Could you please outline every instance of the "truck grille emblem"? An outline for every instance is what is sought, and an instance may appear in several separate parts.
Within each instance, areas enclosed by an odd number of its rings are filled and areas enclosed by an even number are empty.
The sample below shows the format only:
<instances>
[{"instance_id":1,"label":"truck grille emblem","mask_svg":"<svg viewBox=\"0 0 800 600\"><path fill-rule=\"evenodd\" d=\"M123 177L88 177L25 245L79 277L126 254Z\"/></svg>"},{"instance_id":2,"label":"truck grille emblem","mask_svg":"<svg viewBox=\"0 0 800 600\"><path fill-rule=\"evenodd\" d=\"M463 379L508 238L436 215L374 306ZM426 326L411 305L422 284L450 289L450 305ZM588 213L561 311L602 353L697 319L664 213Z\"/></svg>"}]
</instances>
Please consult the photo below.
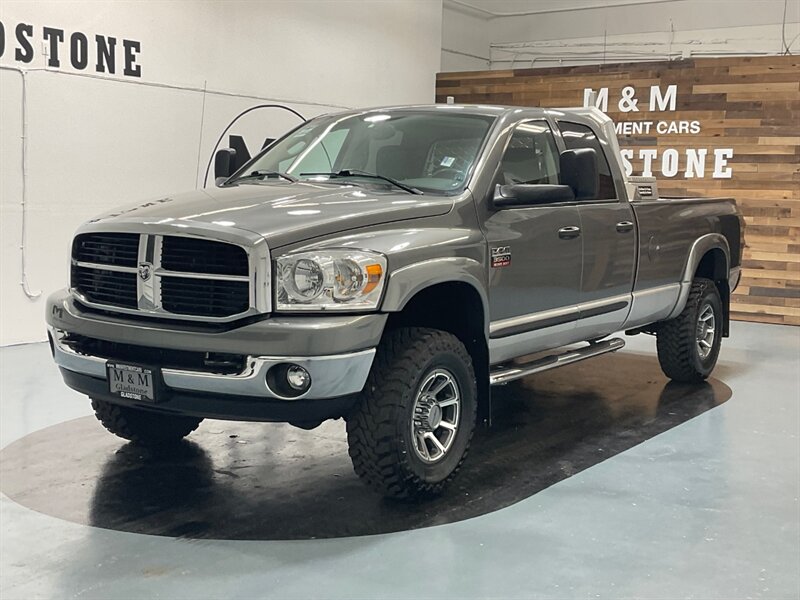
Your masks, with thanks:
<instances>
[{"instance_id":1,"label":"truck grille emblem","mask_svg":"<svg viewBox=\"0 0 800 600\"><path fill-rule=\"evenodd\" d=\"M152 274L152 264L148 263L140 263L138 269L139 276L141 280L145 282L149 280Z\"/></svg>"}]
</instances>

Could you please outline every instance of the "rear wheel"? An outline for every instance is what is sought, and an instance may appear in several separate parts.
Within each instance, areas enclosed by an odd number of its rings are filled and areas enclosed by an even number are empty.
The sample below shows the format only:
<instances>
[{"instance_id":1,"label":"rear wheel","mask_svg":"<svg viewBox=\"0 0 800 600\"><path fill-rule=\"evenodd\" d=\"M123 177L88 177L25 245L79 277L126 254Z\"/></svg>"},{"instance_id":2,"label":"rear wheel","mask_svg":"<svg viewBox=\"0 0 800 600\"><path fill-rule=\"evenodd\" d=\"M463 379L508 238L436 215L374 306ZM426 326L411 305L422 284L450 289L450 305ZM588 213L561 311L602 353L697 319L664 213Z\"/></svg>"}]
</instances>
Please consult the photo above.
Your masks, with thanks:
<instances>
[{"instance_id":1,"label":"rear wheel","mask_svg":"<svg viewBox=\"0 0 800 600\"><path fill-rule=\"evenodd\" d=\"M129 440L141 445L157 447L176 443L196 429L202 421L202 418L157 413L119 405L96 399L92 399L92 404L96 417L108 431L124 439Z\"/></svg>"},{"instance_id":2,"label":"rear wheel","mask_svg":"<svg viewBox=\"0 0 800 600\"><path fill-rule=\"evenodd\" d=\"M722 338L723 308L719 292L713 281L702 278L698 278L693 281L686 305L681 313L675 318L662 324L657 333L657 348L659 361L663 372L671 379L681 382L698 382L707 378L715 366L718 358Z\"/></svg>"},{"instance_id":3,"label":"rear wheel","mask_svg":"<svg viewBox=\"0 0 800 600\"><path fill-rule=\"evenodd\" d=\"M463 344L452 334L438 330L418 328L404 328L389 333L381 343L371 372L359 403L347 419L347 431L351 459L357 474L374 489L388 497L409 498L431 495L439 493L455 475L465 458L474 428L476 416L477 390L471 358Z\"/></svg>"}]
</instances>

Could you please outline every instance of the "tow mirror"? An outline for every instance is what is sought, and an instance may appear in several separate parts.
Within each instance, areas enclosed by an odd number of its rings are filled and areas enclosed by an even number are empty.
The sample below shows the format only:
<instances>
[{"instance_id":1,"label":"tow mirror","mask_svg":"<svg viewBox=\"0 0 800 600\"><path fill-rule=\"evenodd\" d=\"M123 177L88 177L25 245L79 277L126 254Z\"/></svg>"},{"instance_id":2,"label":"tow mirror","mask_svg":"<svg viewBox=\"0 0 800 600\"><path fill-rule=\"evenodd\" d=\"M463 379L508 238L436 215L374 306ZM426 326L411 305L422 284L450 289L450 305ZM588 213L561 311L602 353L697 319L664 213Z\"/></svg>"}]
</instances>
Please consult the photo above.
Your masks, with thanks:
<instances>
[{"instance_id":1,"label":"tow mirror","mask_svg":"<svg viewBox=\"0 0 800 600\"><path fill-rule=\"evenodd\" d=\"M534 184L516 184L512 185L496 185L493 203L497 208L532 206L543 204L571 202L576 199L571 188L566 185Z\"/></svg>"},{"instance_id":2,"label":"tow mirror","mask_svg":"<svg viewBox=\"0 0 800 600\"><path fill-rule=\"evenodd\" d=\"M560 182L571 189L576 200L594 199L598 196L599 186L598 160L596 151L590 147L581 149L567 150L560 154Z\"/></svg>"},{"instance_id":3,"label":"tow mirror","mask_svg":"<svg viewBox=\"0 0 800 600\"><path fill-rule=\"evenodd\" d=\"M215 183L218 186L230 177L236 171L235 164L236 150L229 148L217 150L215 157L214 165Z\"/></svg>"}]
</instances>

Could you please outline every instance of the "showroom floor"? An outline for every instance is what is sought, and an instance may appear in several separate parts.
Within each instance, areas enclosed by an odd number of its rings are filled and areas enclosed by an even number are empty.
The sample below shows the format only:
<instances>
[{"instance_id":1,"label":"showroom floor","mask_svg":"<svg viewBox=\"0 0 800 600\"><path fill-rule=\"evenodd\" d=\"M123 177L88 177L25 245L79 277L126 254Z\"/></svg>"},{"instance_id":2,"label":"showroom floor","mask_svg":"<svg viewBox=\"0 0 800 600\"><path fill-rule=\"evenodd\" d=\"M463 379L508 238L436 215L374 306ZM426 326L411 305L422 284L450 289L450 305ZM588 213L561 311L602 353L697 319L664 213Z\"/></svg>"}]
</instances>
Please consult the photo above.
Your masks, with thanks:
<instances>
[{"instance_id":1,"label":"showroom floor","mask_svg":"<svg viewBox=\"0 0 800 600\"><path fill-rule=\"evenodd\" d=\"M800 413L800 328L735 323L710 385L670 386L658 370L651 337L626 338L629 346L618 354L543 374L498 392L493 429L479 431L467 466L447 496L418 507L385 503L360 486L348 468L340 421L308 433L282 425L205 422L175 456L153 457L105 433L90 415L88 401L63 386L44 343L0 349L0 393L2 557L0 598L195 598L216 597L337 598L796 598L800 589Z\"/></svg>"}]
</instances>

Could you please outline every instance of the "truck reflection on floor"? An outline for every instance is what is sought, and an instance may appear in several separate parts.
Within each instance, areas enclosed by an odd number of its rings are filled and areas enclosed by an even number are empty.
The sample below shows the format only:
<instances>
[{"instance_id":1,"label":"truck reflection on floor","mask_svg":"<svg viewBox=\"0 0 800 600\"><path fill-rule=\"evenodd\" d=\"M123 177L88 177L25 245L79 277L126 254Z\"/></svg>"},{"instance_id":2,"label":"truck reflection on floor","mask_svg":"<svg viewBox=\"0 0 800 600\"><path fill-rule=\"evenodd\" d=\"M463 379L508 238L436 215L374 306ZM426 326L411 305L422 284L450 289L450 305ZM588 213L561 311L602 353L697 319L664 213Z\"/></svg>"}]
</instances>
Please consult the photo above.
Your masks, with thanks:
<instances>
[{"instance_id":1,"label":"truck reflection on floor","mask_svg":"<svg viewBox=\"0 0 800 600\"><path fill-rule=\"evenodd\" d=\"M79 523L123 531L175 537L218 539L302 539L365 535L412 529L462 520L506 507L678 425L728 400L732 391L716 379L700 385L667 384L654 356L616 354L537 375L495 390L492 430L478 428L465 468L444 495L422 505L386 501L363 486L351 469L342 421L328 422L315 430L304 431L282 424L207 421L186 442L157 455L107 435L91 416L37 431L2 450L2 491L12 499L36 511ZM75 440L65 447L64 439Z\"/></svg>"}]
</instances>

